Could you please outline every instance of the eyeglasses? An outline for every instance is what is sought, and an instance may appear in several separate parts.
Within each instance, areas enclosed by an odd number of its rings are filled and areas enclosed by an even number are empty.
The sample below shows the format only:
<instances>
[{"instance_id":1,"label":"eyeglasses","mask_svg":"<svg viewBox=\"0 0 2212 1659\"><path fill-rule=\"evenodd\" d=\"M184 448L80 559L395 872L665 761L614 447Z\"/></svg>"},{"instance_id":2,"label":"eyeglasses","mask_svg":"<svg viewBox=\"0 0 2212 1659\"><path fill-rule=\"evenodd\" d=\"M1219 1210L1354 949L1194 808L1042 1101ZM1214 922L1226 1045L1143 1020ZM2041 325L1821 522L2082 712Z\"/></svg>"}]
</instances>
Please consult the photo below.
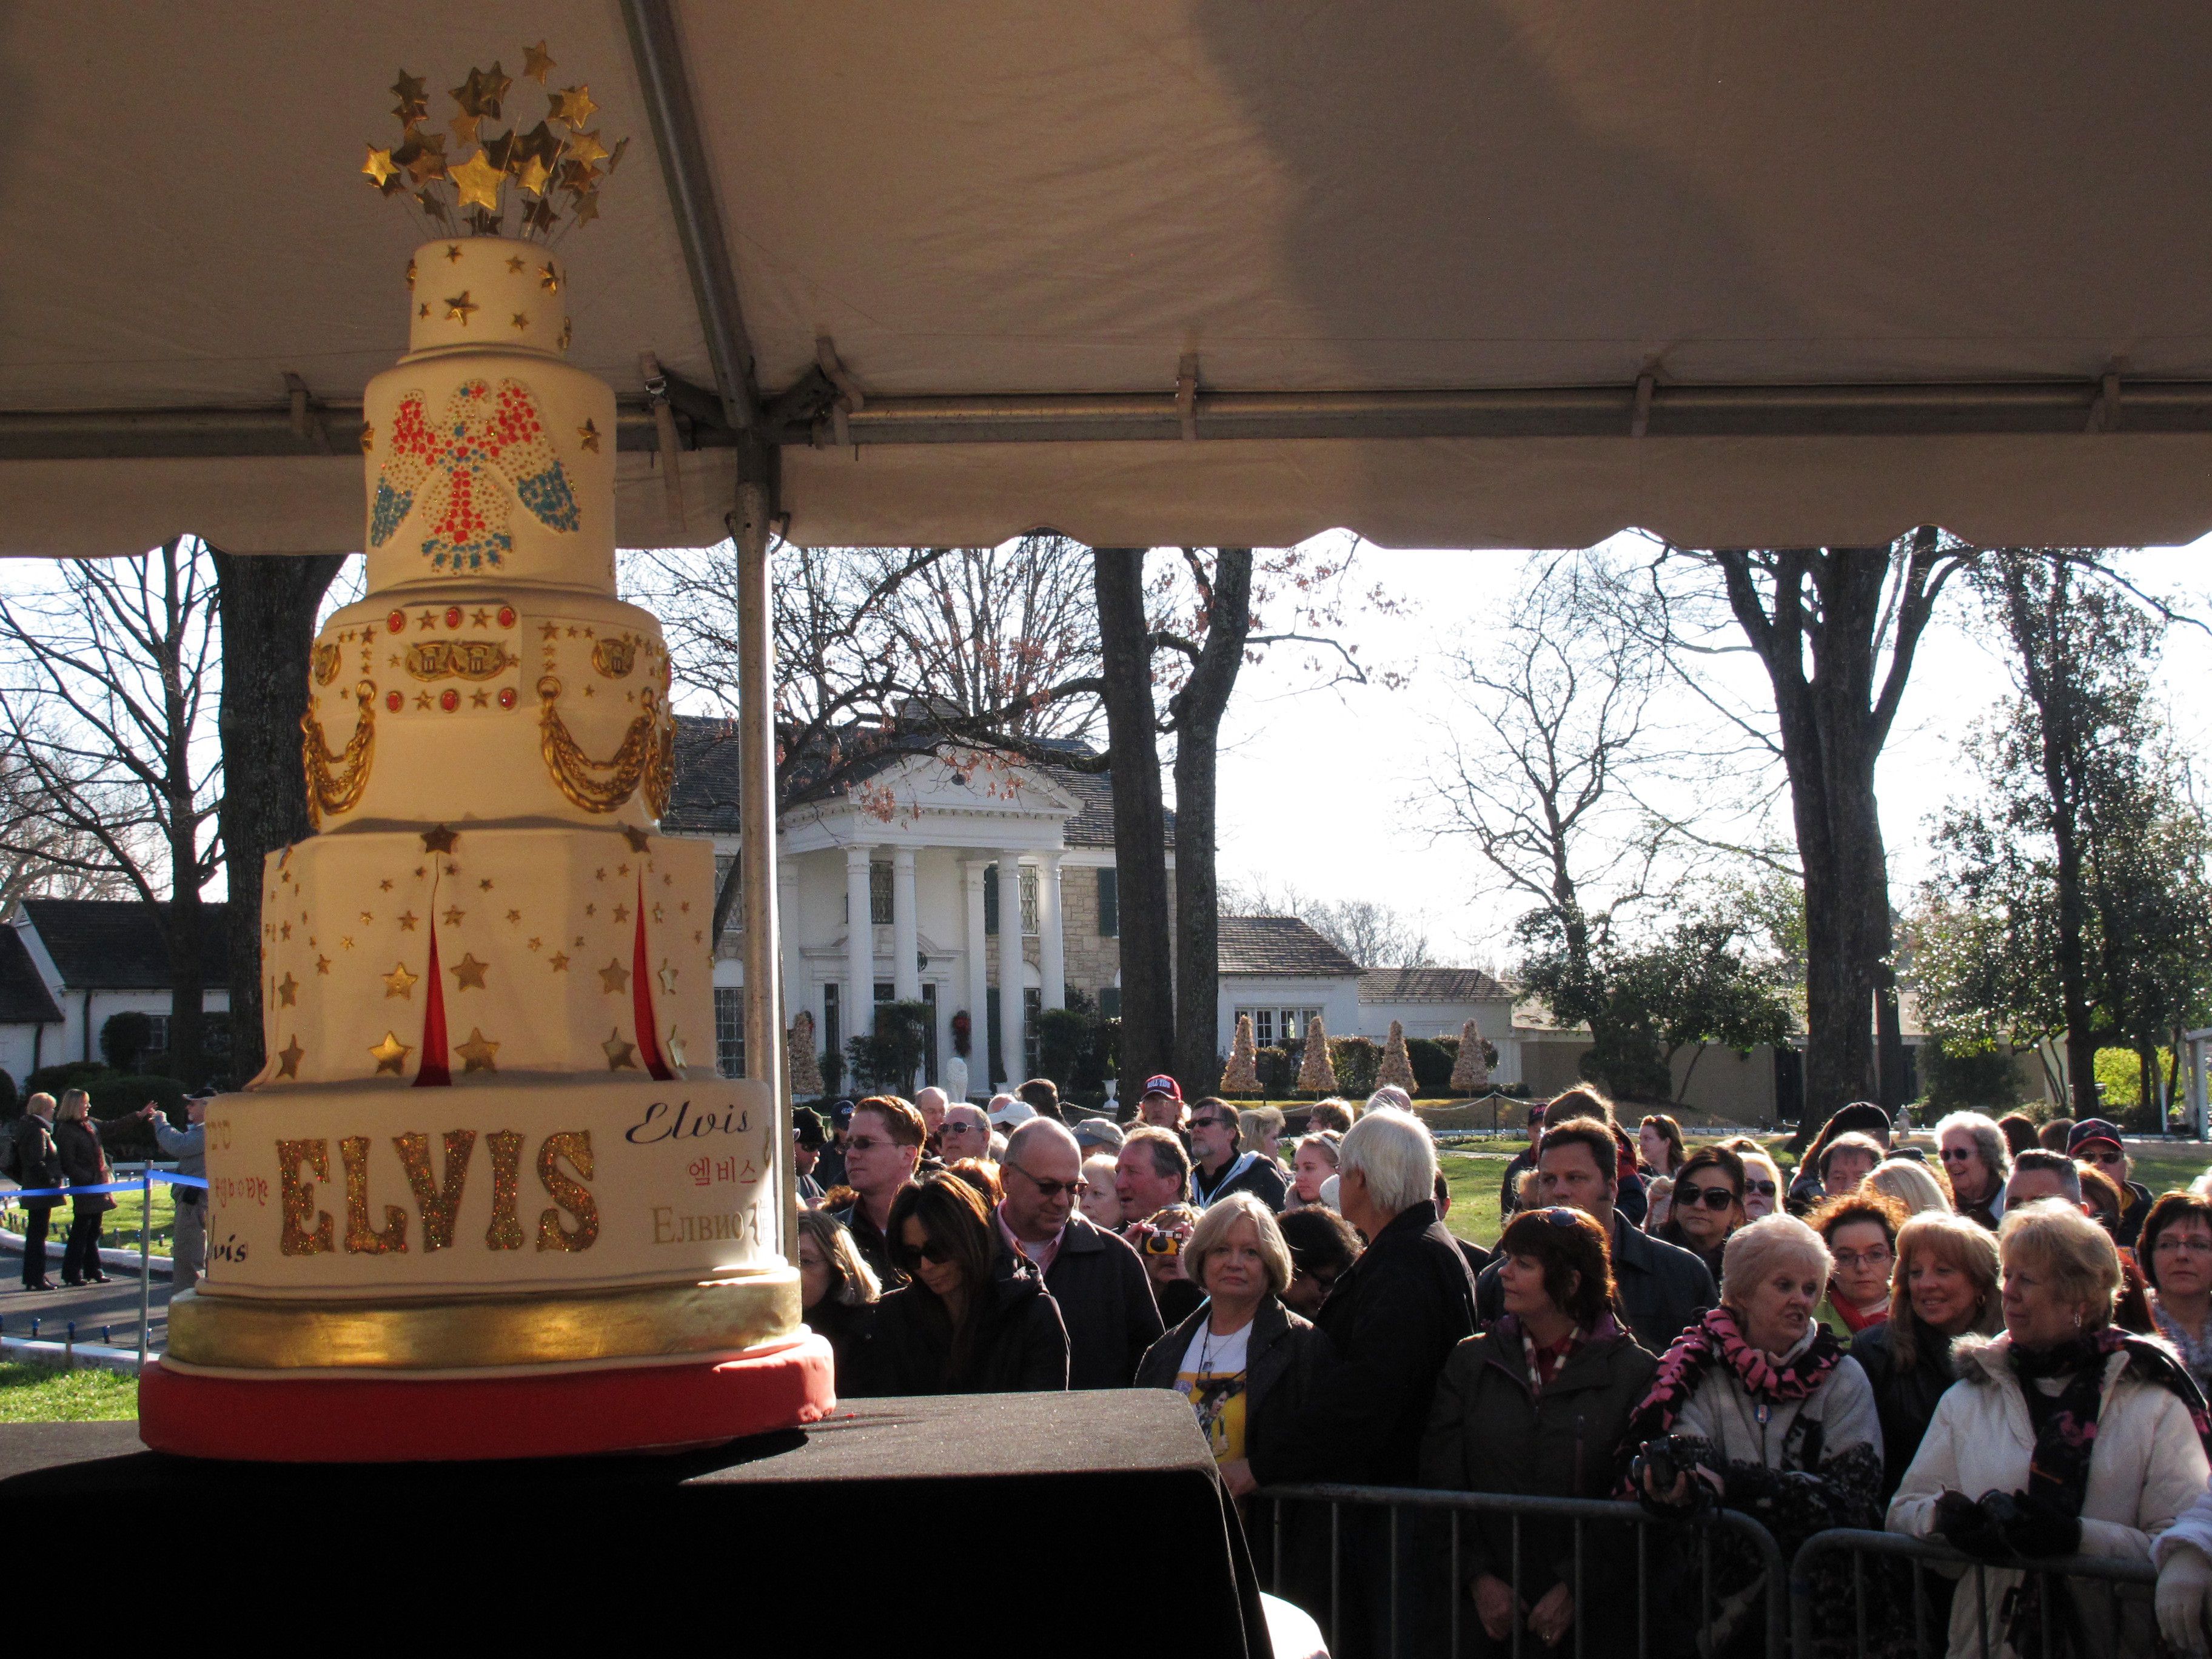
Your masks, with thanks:
<instances>
[{"instance_id":1,"label":"eyeglasses","mask_svg":"<svg viewBox=\"0 0 2212 1659\"><path fill-rule=\"evenodd\" d=\"M1848 1270L1856 1270L1862 1267L1873 1268L1885 1266L1893 1260L1893 1251L1885 1247L1858 1252L1837 1250L1832 1253L1836 1267Z\"/></svg>"},{"instance_id":2,"label":"eyeglasses","mask_svg":"<svg viewBox=\"0 0 2212 1659\"><path fill-rule=\"evenodd\" d=\"M1226 1120L1211 1115L1190 1119L1190 1127L1216 1127L1227 1128L1235 1127Z\"/></svg>"},{"instance_id":3,"label":"eyeglasses","mask_svg":"<svg viewBox=\"0 0 2212 1659\"><path fill-rule=\"evenodd\" d=\"M989 1132L988 1124L969 1122L959 1120L947 1120L941 1127L940 1134L970 1134L987 1135Z\"/></svg>"},{"instance_id":4,"label":"eyeglasses","mask_svg":"<svg viewBox=\"0 0 2212 1659\"><path fill-rule=\"evenodd\" d=\"M2168 1233L2160 1234L2153 1249L2153 1255L2172 1254L2212 1255L2212 1240L2191 1237L2181 1237Z\"/></svg>"},{"instance_id":5,"label":"eyeglasses","mask_svg":"<svg viewBox=\"0 0 2212 1659\"><path fill-rule=\"evenodd\" d=\"M1727 1210L1739 1201L1737 1195L1726 1187L1677 1186L1673 1195L1673 1201L1676 1206L1701 1205L1707 1209L1717 1212Z\"/></svg>"},{"instance_id":6,"label":"eyeglasses","mask_svg":"<svg viewBox=\"0 0 2212 1659\"><path fill-rule=\"evenodd\" d=\"M1072 1182L1042 1179L1010 1160L1002 1166L1022 1175L1036 1187L1041 1195L1048 1200L1058 1198L1063 1192L1078 1198L1090 1189L1090 1182L1080 1177Z\"/></svg>"},{"instance_id":7,"label":"eyeglasses","mask_svg":"<svg viewBox=\"0 0 2212 1659\"><path fill-rule=\"evenodd\" d=\"M848 1138L847 1146L848 1152L869 1152L880 1148L891 1147L897 1144L889 1139L872 1137L854 1136Z\"/></svg>"},{"instance_id":8,"label":"eyeglasses","mask_svg":"<svg viewBox=\"0 0 2212 1659\"><path fill-rule=\"evenodd\" d=\"M1969 1161L1976 1155L1972 1148L1942 1148L1939 1155L1942 1160L1946 1163Z\"/></svg>"},{"instance_id":9,"label":"eyeglasses","mask_svg":"<svg viewBox=\"0 0 2212 1659\"><path fill-rule=\"evenodd\" d=\"M1753 1180L1747 1182L1747 1191L1764 1197L1771 1198L1777 1195L1778 1189L1777 1182L1764 1180Z\"/></svg>"},{"instance_id":10,"label":"eyeglasses","mask_svg":"<svg viewBox=\"0 0 2212 1659\"><path fill-rule=\"evenodd\" d=\"M893 1260L904 1270L911 1267L919 1261L926 1261L934 1265L943 1265L954 1259L951 1248L933 1237L917 1249L902 1245L893 1254Z\"/></svg>"},{"instance_id":11,"label":"eyeglasses","mask_svg":"<svg viewBox=\"0 0 2212 1659\"><path fill-rule=\"evenodd\" d=\"M2085 1148L2075 1155L2079 1159L2106 1166L2117 1167L2125 1164L2125 1156L2122 1152Z\"/></svg>"}]
</instances>

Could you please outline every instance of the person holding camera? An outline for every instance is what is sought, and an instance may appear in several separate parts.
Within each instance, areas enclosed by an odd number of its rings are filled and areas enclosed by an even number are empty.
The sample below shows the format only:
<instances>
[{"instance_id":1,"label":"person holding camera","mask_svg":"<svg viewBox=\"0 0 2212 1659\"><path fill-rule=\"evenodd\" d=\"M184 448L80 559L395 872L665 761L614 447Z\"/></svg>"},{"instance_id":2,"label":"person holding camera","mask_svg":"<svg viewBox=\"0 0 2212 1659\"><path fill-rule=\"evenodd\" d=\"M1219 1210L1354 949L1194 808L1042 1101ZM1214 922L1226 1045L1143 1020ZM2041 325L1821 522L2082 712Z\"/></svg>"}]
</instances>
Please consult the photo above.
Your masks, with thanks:
<instances>
[{"instance_id":1,"label":"person holding camera","mask_svg":"<svg viewBox=\"0 0 2212 1659\"><path fill-rule=\"evenodd\" d=\"M1607 1231L1582 1210L1559 1206L1521 1212L1503 1232L1497 1249L1504 1312L1494 1324L1455 1347L1438 1382L1421 1454L1420 1484L1438 1489L1568 1498L1603 1498L1613 1483L1615 1451L1634 1407L1649 1389L1657 1363L1617 1322ZM1510 1650L1517 1627L1547 1647L1559 1647L1577 1617L1574 1594L1575 1529L1570 1522L1483 1512L1465 1516L1461 1531L1465 1574L1481 1632L1498 1650ZM1588 1651L1633 1638L1632 1602L1594 1596L1584 1610ZM1587 1561L1595 1566L1634 1547L1622 1529L1590 1528L1582 1536Z\"/></svg>"},{"instance_id":2,"label":"person holding camera","mask_svg":"<svg viewBox=\"0 0 2212 1659\"><path fill-rule=\"evenodd\" d=\"M1150 1283L1158 1311L1164 1328L1175 1328L1202 1305L1206 1294L1187 1273L1182 1255L1202 1212L1194 1206L1177 1203L1155 1212L1123 1230L1124 1241L1138 1252Z\"/></svg>"},{"instance_id":3,"label":"person holding camera","mask_svg":"<svg viewBox=\"0 0 2212 1659\"><path fill-rule=\"evenodd\" d=\"M1721 1303L1677 1338L1659 1362L1656 1382L1629 1424L1630 1494L1662 1512L1686 1512L1717 1504L1755 1513L1790 1559L1813 1533L1832 1528L1871 1528L1878 1517L1883 1452L1875 1401L1864 1373L1814 1316L1833 1273L1833 1260L1820 1235L1796 1217L1776 1213L1740 1229L1725 1245ZM1732 1534L1712 1539L1716 1616L1701 1644L1710 1653L1749 1650L1760 1641L1759 1559ZM1838 1589L1815 1570L1815 1602L1826 1602ZM1838 1556L1841 1595L1850 1594L1848 1558ZM1767 1584L1765 1595L1784 1595L1784 1586Z\"/></svg>"},{"instance_id":4,"label":"person holding camera","mask_svg":"<svg viewBox=\"0 0 2212 1659\"><path fill-rule=\"evenodd\" d=\"M2144 1598L2111 1595L2106 1586L2019 1571L2021 1559L2085 1554L2151 1562L2154 1542L2191 1508L2212 1472L2203 1398L2182 1363L2164 1344L2121 1330L2112 1323L2113 1304L2123 1281L2118 1249L2104 1230L2063 1199L2008 1205L1998 1231L2005 1331L1990 1340L1962 1335L1952 1346L1960 1382L1945 1394L1887 1515L1890 1531L1942 1542L1990 1565L1961 1580L1950 1616L1950 1653L1981 1653L1987 1631L1992 1659L2043 1652L2042 1631L2063 1632L2074 1654L2150 1653L2154 1644L2151 1607Z\"/></svg>"},{"instance_id":5,"label":"person holding camera","mask_svg":"<svg viewBox=\"0 0 2212 1659\"><path fill-rule=\"evenodd\" d=\"M205 1188L174 1184L170 1187L174 1207L174 1231L171 1250L173 1293L192 1289L204 1266L206 1197ZM159 1105L149 1100L137 1115L148 1123L161 1157L176 1160L178 1175L205 1177L205 1114L213 1090L207 1090L186 1100L187 1127L180 1131L171 1127Z\"/></svg>"}]
</instances>

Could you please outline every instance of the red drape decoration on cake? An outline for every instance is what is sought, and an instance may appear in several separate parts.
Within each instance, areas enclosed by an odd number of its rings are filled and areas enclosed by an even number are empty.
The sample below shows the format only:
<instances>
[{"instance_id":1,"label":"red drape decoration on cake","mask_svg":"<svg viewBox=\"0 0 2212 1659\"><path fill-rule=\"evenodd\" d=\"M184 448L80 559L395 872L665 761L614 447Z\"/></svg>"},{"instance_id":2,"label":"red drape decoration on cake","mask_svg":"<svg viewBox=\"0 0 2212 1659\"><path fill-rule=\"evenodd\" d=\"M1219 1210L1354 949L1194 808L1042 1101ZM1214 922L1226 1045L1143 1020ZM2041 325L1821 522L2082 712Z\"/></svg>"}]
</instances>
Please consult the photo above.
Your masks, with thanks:
<instances>
[{"instance_id":1,"label":"red drape decoration on cake","mask_svg":"<svg viewBox=\"0 0 2212 1659\"><path fill-rule=\"evenodd\" d=\"M665 1060L658 1036L651 991L651 978L641 867L638 888L638 904L634 945L632 982L634 997L634 1015L641 1057L648 1073L657 1080L673 1080L673 1073Z\"/></svg>"},{"instance_id":2,"label":"red drape decoration on cake","mask_svg":"<svg viewBox=\"0 0 2212 1659\"><path fill-rule=\"evenodd\" d=\"M422 1058L414 1086L450 1086L447 1020L443 998L435 915L430 918L430 937L425 1016L422 1040Z\"/></svg>"}]
</instances>

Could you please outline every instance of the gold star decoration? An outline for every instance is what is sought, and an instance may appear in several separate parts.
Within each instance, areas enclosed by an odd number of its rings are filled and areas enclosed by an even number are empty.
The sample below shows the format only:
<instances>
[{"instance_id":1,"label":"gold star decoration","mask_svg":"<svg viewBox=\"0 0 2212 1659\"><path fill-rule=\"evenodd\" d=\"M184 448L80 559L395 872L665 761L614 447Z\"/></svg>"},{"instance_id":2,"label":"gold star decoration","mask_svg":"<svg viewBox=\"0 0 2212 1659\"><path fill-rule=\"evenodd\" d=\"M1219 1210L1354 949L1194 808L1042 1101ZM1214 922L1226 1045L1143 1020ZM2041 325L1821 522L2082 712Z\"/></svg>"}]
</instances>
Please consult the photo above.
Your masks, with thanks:
<instances>
[{"instance_id":1,"label":"gold star decoration","mask_svg":"<svg viewBox=\"0 0 2212 1659\"><path fill-rule=\"evenodd\" d=\"M422 319L428 319L430 314L430 306L425 301L419 304L417 316Z\"/></svg>"},{"instance_id":2,"label":"gold star decoration","mask_svg":"<svg viewBox=\"0 0 2212 1659\"><path fill-rule=\"evenodd\" d=\"M343 936L341 940L341 948L349 951L355 948L355 940L352 936Z\"/></svg>"},{"instance_id":3,"label":"gold star decoration","mask_svg":"<svg viewBox=\"0 0 2212 1659\"><path fill-rule=\"evenodd\" d=\"M411 293L415 287L417 273L416 262L410 257L405 270L405 280L408 289Z\"/></svg>"},{"instance_id":4,"label":"gold star decoration","mask_svg":"<svg viewBox=\"0 0 2212 1659\"><path fill-rule=\"evenodd\" d=\"M478 884L480 890L489 891L493 890L494 883L491 879L487 878L480 880Z\"/></svg>"},{"instance_id":5,"label":"gold star decoration","mask_svg":"<svg viewBox=\"0 0 2212 1659\"><path fill-rule=\"evenodd\" d=\"M329 974L331 964L330 958L319 955L316 960L316 969L319 975L325 975Z\"/></svg>"},{"instance_id":6,"label":"gold star decoration","mask_svg":"<svg viewBox=\"0 0 2212 1659\"><path fill-rule=\"evenodd\" d=\"M524 74L542 86L545 85L548 73L556 66L554 60L546 53L546 40L542 40L535 46L525 46L526 60Z\"/></svg>"},{"instance_id":7,"label":"gold star decoration","mask_svg":"<svg viewBox=\"0 0 2212 1659\"><path fill-rule=\"evenodd\" d=\"M374 428L372 423L364 422L360 428L359 438L359 447L363 454L374 453Z\"/></svg>"},{"instance_id":8,"label":"gold star decoration","mask_svg":"<svg viewBox=\"0 0 2212 1659\"><path fill-rule=\"evenodd\" d=\"M527 156L514 171L514 179L520 188L534 197L542 197L551 176L550 170L542 158L533 154Z\"/></svg>"},{"instance_id":9,"label":"gold star decoration","mask_svg":"<svg viewBox=\"0 0 2212 1659\"><path fill-rule=\"evenodd\" d=\"M432 853L444 853L453 851L458 840L458 833L441 823L430 831L420 834L424 850Z\"/></svg>"},{"instance_id":10,"label":"gold star decoration","mask_svg":"<svg viewBox=\"0 0 2212 1659\"><path fill-rule=\"evenodd\" d=\"M551 117L574 128L580 127L599 106L589 96L587 84L580 84L562 89L553 96Z\"/></svg>"},{"instance_id":11,"label":"gold star decoration","mask_svg":"<svg viewBox=\"0 0 2212 1659\"><path fill-rule=\"evenodd\" d=\"M594 453L599 453L601 448L600 434L592 420L588 418L578 430L578 434L582 447Z\"/></svg>"},{"instance_id":12,"label":"gold star decoration","mask_svg":"<svg viewBox=\"0 0 2212 1659\"><path fill-rule=\"evenodd\" d=\"M461 251L458 243L449 244L446 251L446 256L450 262L457 263L461 257Z\"/></svg>"},{"instance_id":13,"label":"gold star decoration","mask_svg":"<svg viewBox=\"0 0 2212 1659\"><path fill-rule=\"evenodd\" d=\"M456 1051L465 1060L465 1072L487 1071L496 1072L495 1054L501 1044L485 1040L479 1028L472 1028L469 1040L456 1046Z\"/></svg>"},{"instance_id":14,"label":"gold star decoration","mask_svg":"<svg viewBox=\"0 0 2212 1659\"><path fill-rule=\"evenodd\" d=\"M456 990L466 988L486 988L485 975L489 964L478 961L471 951L460 963L453 965L452 970L456 979Z\"/></svg>"},{"instance_id":15,"label":"gold star decoration","mask_svg":"<svg viewBox=\"0 0 2212 1659\"><path fill-rule=\"evenodd\" d=\"M426 710L431 707L434 700L429 693L424 691L417 694L415 700L415 705L418 710Z\"/></svg>"},{"instance_id":16,"label":"gold star decoration","mask_svg":"<svg viewBox=\"0 0 2212 1659\"><path fill-rule=\"evenodd\" d=\"M613 911L613 919L618 923L628 921L630 915L626 905L617 904Z\"/></svg>"},{"instance_id":17,"label":"gold star decoration","mask_svg":"<svg viewBox=\"0 0 2212 1659\"><path fill-rule=\"evenodd\" d=\"M394 884L391 878L383 878L380 884L380 890L383 891L392 891Z\"/></svg>"},{"instance_id":18,"label":"gold star decoration","mask_svg":"<svg viewBox=\"0 0 2212 1659\"><path fill-rule=\"evenodd\" d=\"M543 941L542 937L534 937L527 941L527 948L534 953L542 949Z\"/></svg>"},{"instance_id":19,"label":"gold star decoration","mask_svg":"<svg viewBox=\"0 0 2212 1659\"><path fill-rule=\"evenodd\" d=\"M398 997L411 1000L411 988L420 977L407 971L403 962L397 964L392 973L383 976L386 998Z\"/></svg>"},{"instance_id":20,"label":"gold star decoration","mask_svg":"<svg viewBox=\"0 0 2212 1659\"><path fill-rule=\"evenodd\" d=\"M642 854L647 852L650 847L650 838L647 833L634 826L623 826L622 831L633 852Z\"/></svg>"},{"instance_id":21,"label":"gold star decoration","mask_svg":"<svg viewBox=\"0 0 2212 1659\"><path fill-rule=\"evenodd\" d=\"M550 200L541 192L526 212L525 223L527 228L543 234L550 231L559 219Z\"/></svg>"},{"instance_id":22,"label":"gold star decoration","mask_svg":"<svg viewBox=\"0 0 2212 1659\"><path fill-rule=\"evenodd\" d=\"M444 915L443 919L448 927L459 925L465 915L464 910L457 906L450 906Z\"/></svg>"},{"instance_id":23,"label":"gold star decoration","mask_svg":"<svg viewBox=\"0 0 2212 1659\"><path fill-rule=\"evenodd\" d=\"M401 171L392 161L391 149L380 149L372 144L367 147L367 157L361 171L380 189L385 188L388 181Z\"/></svg>"},{"instance_id":24,"label":"gold star decoration","mask_svg":"<svg viewBox=\"0 0 2212 1659\"><path fill-rule=\"evenodd\" d=\"M388 1030L382 1041L378 1044L371 1047L368 1052L377 1062L376 1072L380 1074L389 1072L396 1075L404 1075L404 1065L412 1046L401 1043L394 1032Z\"/></svg>"},{"instance_id":25,"label":"gold star decoration","mask_svg":"<svg viewBox=\"0 0 2212 1659\"><path fill-rule=\"evenodd\" d=\"M276 984L275 988L281 1007L296 1006L297 981L288 972L283 980Z\"/></svg>"},{"instance_id":26,"label":"gold star decoration","mask_svg":"<svg viewBox=\"0 0 2212 1659\"><path fill-rule=\"evenodd\" d=\"M507 919L511 924L519 923L521 919L521 912L518 909L510 909L507 914Z\"/></svg>"},{"instance_id":27,"label":"gold star decoration","mask_svg":"<svg viewBox=\"0 0 2212 1659\"><path fill-rule=\"evenodd\" d=\"M280 1062L277 1077L298 1079L300 1061L304 1058L305 1049L297 1042L296 1035L289 1039L287 1048L279 1051L276 1056Z\"/></svg>"},{"instance_id":28,"label":"gold star decoration","mask_svg":"<svg viewBox=\"0 0 2212 1659\"><path fill-rule=\"evenodd\" d=\"M449 169L449 175L457 187L459 204L464 208L477 205L495 215L500 211L500 189L504 178L504 171L494 163L486 149L479 149L467 161Z\"/></svg>"},{"instance_id":29,"label":"gold star decoration","mask_svg":"<svg viewBox=\"0 0 2212 1659\"><path fill-rule=\"evenodd\" d=\"M469 144L479 142L479 127L483 117L469 114L459 114L450 119L447 125L458 143Z\"/></svg>"},{"instance_id":30,"label":"gold star decoration","mask_svg":"<svg viewBox=\"0 0 2212 1659\"><path fill-rule=\"evenodd\" d=\"M559 276L550 260L540 267L540 286L549 293L557 292L560 285Z\"/></svg>"},{"instance_id":31,"label":"gold star decoration","mask_svg":"<svg viewBox=\"0 0 2212 1659\"><path fill-rule=\"evenodd\" d=\"M673 1066L681 1067L689 1064L685 1042L675 1028L672 1027L665 1047L669 1060Z\"/></svg>"},{"instance_id":32,"label":"gold star decoration","mask_svg":"<svg viewBox=\"0 0 2212 1659\"><path fill-rule=\"evenodd\" d=\"M465 289L458 296L448 296L444 302L447 307L446 319L459 321L465 327L468 325L471 313L482 307L471 301L469 290Z\"/></svg>"},{"instance_id":33,"label":"gold star decoration","mask_svg":"<svg viewBox=\"0 0 2212 1659\"><path fill-rule=\"evenodd\" d=\"M365 910L359 913L361 922L365 926L373 924L373 915L369 912Z\"/></svg>"},{"instance_id":34,"label":"gold star decoration","mask_svg":"<svg viewBox=\"0 0 2212 1659\"><path fill-rule=\"evenodd\" d=\"M409 76L402 68L391 90L399 103L394 112L406 126L410 127L428 115L424 77Z\"/></svg>"},{"instance_id":35,"label":"gold star decoration","mask_svg":"<svg viewBox=\"0 0 2212 1659\"><path fill-rule=\"evenodd\" d=\"M567 147L567 159L578 162L588 168L591 163L607 158L609 153L601 141L599 132L578 131L574 132Z\"/></svg>"},{"instance_id":36,"label":"gold star decoration","mask_svg":"<svg viewBox=\"0 0 2212 1659\"><path fill-rule=\"evenodd\" d=\"M279 935L282 939L289 941L291 933L292 924L288 921L282 924L279 929Z\"/></svg>"},{"instance_id":37,"label":"gold star decoration","mask_svg":"<svg viewBox=\"0 0 2212 1659\"><path fill-rule=\"evenodd\" d=\"M635 1056L635 1044L620 1038L618 1030L611 1030L611 1036L601 1046L607 1057L610 1070L638 1069Z\"/></svg>"},{"instance_id":38,"label":"gold star decoration","mask_svg":"<svg viewBox=\"0 0 2212 1659\"><path fill-rule=\"evenodd\" d=\"M569 965L570 958L564 953L557 952L549 959L549 965L552 972L565 972Z\"/></svg>"},{"instance_id":39,"label":"gold star decoration","mask_svg":"<svg viewBox=\"0 0 2212 1659\"><path fill-rule=\"evenodd\" d=\"M512 80L503 74L500 64L495 61L489 71L471 67L462 86L449 89L459 108L467 114L500 118L502 102Z\"/></svg>"},{"instance_id":40,"label":"gold star decoration","mask_svg":"<svg viewBox=\"0 0 2212 1659\"><path fill-rule=\"evenodd\" d=\"M578 194L571 210L573 221L579 226L593 222L599 216L596 191Z\"/></svg>"},{"instance_id":41,"label":"gold star decoration","mask_svg":"<svg viewBox=\"0 0 2212 1659\"><path fill-rule=\"evenodd\" d=\"M665 959L657 975L665 993L673 995L677 988L678 972Z\"/></svg>"},{"instance_id":42,"label":"gold star decoration","mask_svg":"<svg viewBox=\"0 0 2212 1659\"><path fill-rule=\"evenodd\" d=\"M598 970L603 982L603 991L608 994L619 993L627 988L629 970L623 967L618 959L612 959L605 969Z\"/></svg>"},{"instance_id":43,"label":"gold star decoration","mask_svg":"<svg viewBox=\"0 0 2212 1659\"><path fill-rule=\"evenodd\" d=\"M472 626L482 627L488 626L490 619L489 611L480 607L473 614L471 619Z\"/></svg>"}]
</instances>

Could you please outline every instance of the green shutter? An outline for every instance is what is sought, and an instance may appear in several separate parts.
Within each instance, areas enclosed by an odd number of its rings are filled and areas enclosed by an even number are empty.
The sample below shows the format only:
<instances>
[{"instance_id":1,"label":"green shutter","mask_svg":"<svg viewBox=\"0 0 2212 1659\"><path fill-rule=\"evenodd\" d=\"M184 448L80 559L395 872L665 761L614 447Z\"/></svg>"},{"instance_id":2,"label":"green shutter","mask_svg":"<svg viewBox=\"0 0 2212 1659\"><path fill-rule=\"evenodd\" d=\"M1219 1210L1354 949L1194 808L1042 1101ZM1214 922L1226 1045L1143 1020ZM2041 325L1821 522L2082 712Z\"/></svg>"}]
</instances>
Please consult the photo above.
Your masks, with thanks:
<instances>
[{"instance_id":1,"label":"green shutter","mask_svg":"<svg viewBox=\"0 0 2212 1659\"><path fill-rule=\"evenodd\" d=\"M997 865L988 866L983 878L985 932L987 936L995 936L1000 931L999 884L997 878Z\"/></svg>"},{"instance_id":2,"label":"green shutter","mask_svg":"<svg viewBox=\"0 0 2212 1659\"><path fill-rule=\"evenodd\" d=\"M1101 937L1118 937L1118 871L1113 867L1101 868L1097 874L1097 890L1098 930Z\"/></svg>"}]
</instances>

